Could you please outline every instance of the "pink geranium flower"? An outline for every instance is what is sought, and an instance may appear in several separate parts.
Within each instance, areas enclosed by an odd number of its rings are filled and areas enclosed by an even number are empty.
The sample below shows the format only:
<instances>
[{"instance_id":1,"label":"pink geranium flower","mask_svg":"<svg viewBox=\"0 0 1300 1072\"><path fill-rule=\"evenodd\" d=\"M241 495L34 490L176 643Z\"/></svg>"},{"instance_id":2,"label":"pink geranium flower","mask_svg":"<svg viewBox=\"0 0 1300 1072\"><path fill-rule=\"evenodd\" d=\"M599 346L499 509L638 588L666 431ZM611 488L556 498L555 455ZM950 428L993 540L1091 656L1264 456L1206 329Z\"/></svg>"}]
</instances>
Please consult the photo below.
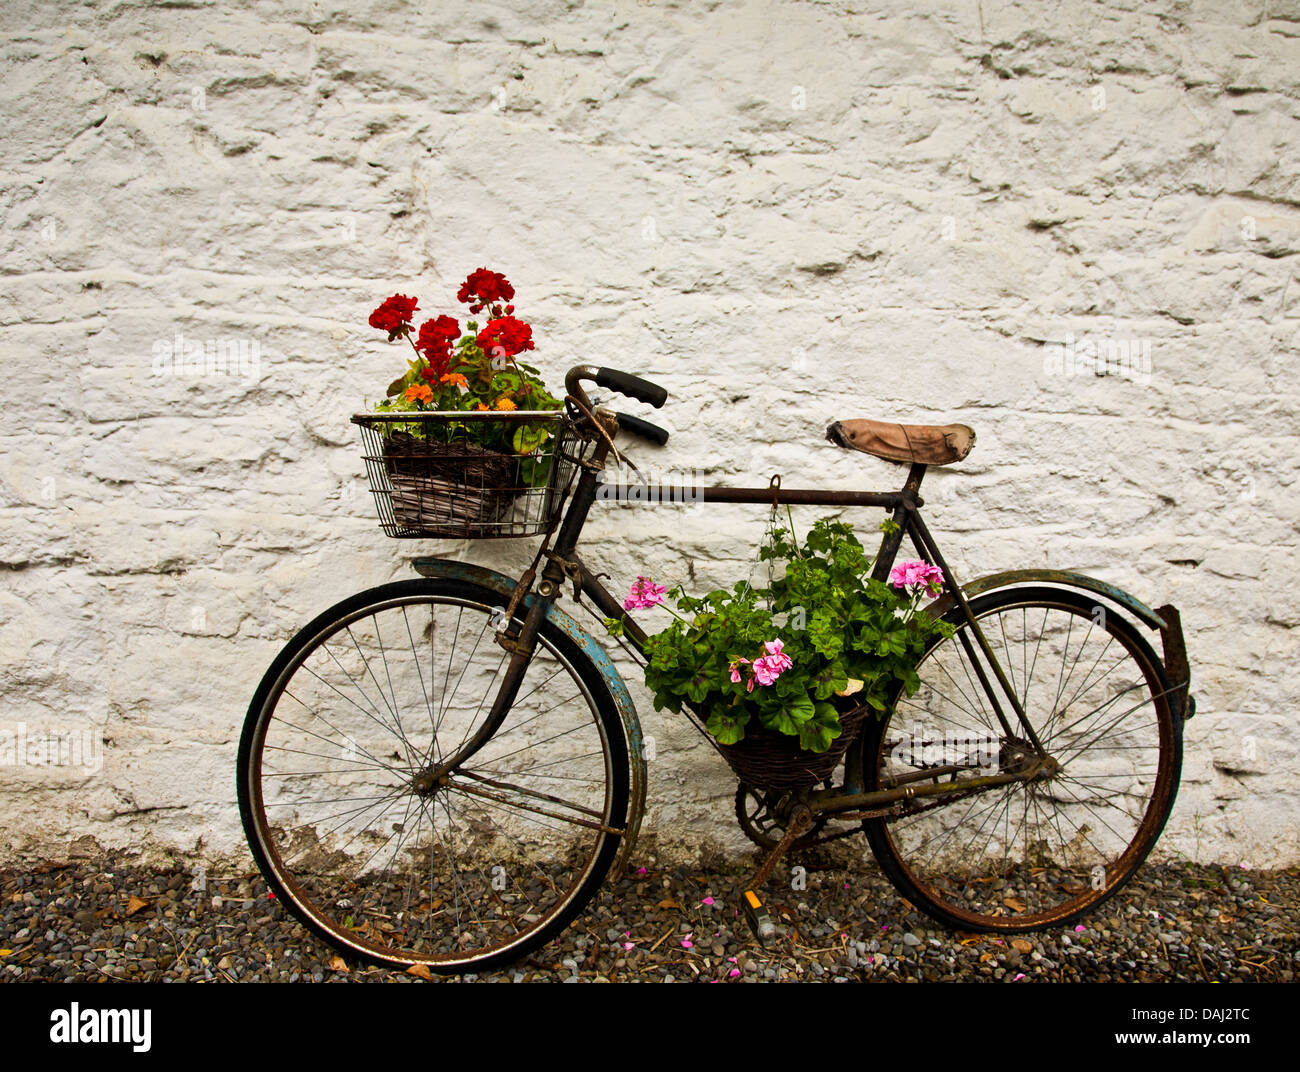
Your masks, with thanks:
<instances>
[{"instance_id":1,"label":"pink geranium flower","mask_svg":"<svg viewBox=\"0 0 1300 1072\"><path fill-rule=\"evenodd\" d=\"M764 643L767 654L756 660L753 665L754 673L761 685L772 685L783 671L792 667L793 663L789 656L784 654L782 641L777 640Z\"/></svg>"},{"instance_id":2,"label":"pink geranium flower","mask_svg":"<svg viewBox=\"0 0 1300 1072\"><path fill-rule=\"evenodd\" d=\"M741 679L740 666L748 666L747 692L752 692L756 681L759 685L766 686L773 684L783 671L793 666L791 658L783 652L783 641L779 640L764 642L765 653L753 661L743 658L738 658L729 665L730 679L733 683L739 683Z\"/></svg>"},{"instance_id":3,"label":"pink geranium flower","mask_svg":"<svg viewBox=\"0 0 1300 1072\"><path fill-rule=\"evenodd\" d=\"M764 646L768 654L765 658L768 666L778 674L783 671L792 667L793 663L789 656L783 653L783 641L779 639L765 642Z\"/></svg>"},{"instance_id":4,"label":"pink geranium flower","mask_svg":"<svg viewBox=\"0 0 1300 1072\"><path fill-rule=\"evenodd\" d=\"M626 610L651 608L662 603L667 590L665 586L659 585L645 577L639 576L632 586L629 596L623 603Z\"/></svg>"},{"instance_id":5,"label":"pink geranium flower","mask_svg":"<svg viewBox=\"0 0 1300 1072\"><path fill-rule=\"evenodd\" d=\"M943 584L943 573L938 567L921 561L912 560L899 563L894 566L890 574L890 584L895 587L917 591L923 588L930 597L938 596L942 592Z\"/></svg>"}]
</instances>

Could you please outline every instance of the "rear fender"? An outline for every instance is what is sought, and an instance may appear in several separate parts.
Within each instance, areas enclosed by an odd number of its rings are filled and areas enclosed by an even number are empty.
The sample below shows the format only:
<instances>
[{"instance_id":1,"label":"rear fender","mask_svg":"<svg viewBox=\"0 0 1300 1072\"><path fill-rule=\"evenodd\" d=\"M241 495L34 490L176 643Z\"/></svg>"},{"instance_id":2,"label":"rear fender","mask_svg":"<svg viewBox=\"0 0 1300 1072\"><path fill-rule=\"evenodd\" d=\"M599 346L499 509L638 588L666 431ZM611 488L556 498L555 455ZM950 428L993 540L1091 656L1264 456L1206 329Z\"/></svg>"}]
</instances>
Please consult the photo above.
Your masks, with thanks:
<instances>
[{"instance_id":1,"label":"rear fender","mask_svg":"<svg viewBox=\"0 0 1300 1072\"><path fill-rule=\"evenodd\" d=\"M1155 610L1122 589L1077 572L1040 569L1001 572L963 584L962 592L968 600L990 591L1030 583L1043 583L1087 591L1125 609L1150 629L1160 631L1166 673L1173 687L1174 705L1184 723L1195 713L1195 699L1189 693L1190 673L1180 615L1175 607L1167 605ZM957 600L947 593L927 609L934 617L941 617L953 608Z\"/></svg>"},{"instance_id":2,"label":"rear fender","mask_svg":"<svg viewBox=\"0 0 1300 1072\"><path fill-rule=\"evenodd\" d=\"M1046 583L1089 591L1125 608L1151 629L1162 630L1167 624L1159 613L1123 590L1091 577L1070 571L1036 569L1001 572L966 583L960 587L968 600L991 590L1029 583ZM931 609L932 614L940 616L955 604L955 600L950 594L942 597Z\"/></svg>"}]
</instances>

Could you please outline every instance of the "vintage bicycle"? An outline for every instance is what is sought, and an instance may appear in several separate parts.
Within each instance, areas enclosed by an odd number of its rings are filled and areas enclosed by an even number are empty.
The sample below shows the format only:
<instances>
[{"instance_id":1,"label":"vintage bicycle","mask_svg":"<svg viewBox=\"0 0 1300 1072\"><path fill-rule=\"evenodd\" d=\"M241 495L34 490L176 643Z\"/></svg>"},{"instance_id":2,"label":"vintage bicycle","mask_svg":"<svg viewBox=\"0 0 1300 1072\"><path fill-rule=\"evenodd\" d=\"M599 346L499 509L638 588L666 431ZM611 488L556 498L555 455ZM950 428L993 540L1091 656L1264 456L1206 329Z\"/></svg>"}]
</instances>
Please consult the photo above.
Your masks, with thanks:
<instances>
[{"instance_id":1,"label":"vintage bicycle","mask_svg":"<svg viewBox=\"0 0 1300 1072\"><path fill-rule=\"evenodd\" d=\"M614 442L620 431L664 443L668 432L646 421L592 404L585 382L661 407L667 392L636 375L583 365L568 371L564 410L555 412L358 414L368 471L384 531L393 537L542 537L534 557L518 577L443 557L414 558L418 577L359 592L321 614L292 639L268 668L249 707L238 756L238 796L248 843L272 890L301 923L343 951L378 964L461 974L509 963L540 947L570 923L633 850L645 806L647 779L642 733L629 691L597 634L611 617L625 620L619 644L639 659L647 636L577 549L590 511L611 493L603 475L611 459L631 465ZM909 466L900 491L797 490L781 486L688 488L693 502L882 509L890 519L873 570L884 580L905 538L944 575L944 592L929 610L954 626L919 659L920 689L864 723L832 774L800 787L739 784L735 804L740 826L767 854L739 900L761 941L774 937L761 887L785 853L843 838L864 839L900 894L935 919L962 930L1013 933L1067 924L1104 902L1132 877L1155 844L1173 805L1180 775L1184 723L1195 712L1180 615L1078 573L1028 568L959 583L922 517L921 485L928 466L958 462L973 446L972 430L846 419L828 428L830 442ZM549 455L504 495L487 475L469 510L447 512L447 484L411 476L391 453L388 421L551 422ZM586 629L560 604L566 590L595 623ZM701 730L708 712L684 709ZM1159 656L1143 631L1160 635Z\"/></svg>"}]
</instances>

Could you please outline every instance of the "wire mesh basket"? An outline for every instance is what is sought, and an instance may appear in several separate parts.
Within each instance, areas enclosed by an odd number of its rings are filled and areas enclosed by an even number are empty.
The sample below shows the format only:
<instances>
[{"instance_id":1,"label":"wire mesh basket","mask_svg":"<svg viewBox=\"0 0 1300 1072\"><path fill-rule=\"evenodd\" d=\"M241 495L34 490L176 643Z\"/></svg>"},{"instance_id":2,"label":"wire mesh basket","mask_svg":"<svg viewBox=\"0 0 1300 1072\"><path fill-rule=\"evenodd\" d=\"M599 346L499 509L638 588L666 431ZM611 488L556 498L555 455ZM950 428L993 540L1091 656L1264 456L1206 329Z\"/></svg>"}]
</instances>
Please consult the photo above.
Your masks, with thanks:
<instances>
[{"instance_id":1,"label":"wire mesh basket","mask_svg":"<svg viewBox=\"0 0 1300 1072\"><path fill-rule=\"evenodd\" d=\"M548 532L555 526L579 464L593 443L577 435L562 411L484 411L476 412L406 412L355 414L351 421L360 427L367 474L383 531L394 538L498 538L531 536Z\"/></svg>"}]
</instances>

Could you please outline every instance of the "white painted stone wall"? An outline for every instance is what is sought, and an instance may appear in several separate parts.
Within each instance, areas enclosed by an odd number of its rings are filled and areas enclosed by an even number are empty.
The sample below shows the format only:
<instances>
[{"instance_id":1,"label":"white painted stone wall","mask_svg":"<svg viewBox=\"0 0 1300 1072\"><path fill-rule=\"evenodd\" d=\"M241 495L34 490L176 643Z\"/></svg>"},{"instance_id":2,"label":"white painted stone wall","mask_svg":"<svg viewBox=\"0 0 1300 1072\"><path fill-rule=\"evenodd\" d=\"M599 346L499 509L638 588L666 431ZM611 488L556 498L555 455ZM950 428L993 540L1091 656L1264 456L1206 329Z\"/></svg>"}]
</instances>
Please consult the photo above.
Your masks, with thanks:
<instances>
[{"instance_id":1,"label":"white painted stone wall","mask_svg":"<svg viewBox=\"0 0 1300 1072\"><path fill-rule=\"evenodd\" d=\"M380 392L404 359L364 323L376 302L397 290L446 308L467 271L484 264L510 276L553 384L577 360L641 371L668 386L672 444L653 459L724 482L886 487L899 470L822 442L829 419L862 416L971 423L980 441L968 462L930 478L931 519L961 576L1038 564L1077 568L1184 611L1201 712L1189 726L1183 788L1161 851L1205 861L1300 864L1297 423L1300 394L1300 1L1015 2L440 2L94 4L2 0L0 83L0 362L5 419L0 435L0 729L83 732L104 751L79 765L0 768L0 860L116 845L192 859L247 861L233 798L235 747L248 699L275 651L308 619L345 594L410 574L408 556L438 547L385 540L373 523L349 415ZM761 509L611 508L591 525L589 554L622 584L638 573L720 584L751 568ZM706 746L634 688L656 747L647 824L664 852L690 855L709 839L737 849L729 776ZM1135 343L1150 375L1068 375L1059 345L1068 340ZM175 338L243 346L239 374L169 375L154 360ZM510 547L470 547L477 561L511 565Z\"/></svg>"}]
</instances>

